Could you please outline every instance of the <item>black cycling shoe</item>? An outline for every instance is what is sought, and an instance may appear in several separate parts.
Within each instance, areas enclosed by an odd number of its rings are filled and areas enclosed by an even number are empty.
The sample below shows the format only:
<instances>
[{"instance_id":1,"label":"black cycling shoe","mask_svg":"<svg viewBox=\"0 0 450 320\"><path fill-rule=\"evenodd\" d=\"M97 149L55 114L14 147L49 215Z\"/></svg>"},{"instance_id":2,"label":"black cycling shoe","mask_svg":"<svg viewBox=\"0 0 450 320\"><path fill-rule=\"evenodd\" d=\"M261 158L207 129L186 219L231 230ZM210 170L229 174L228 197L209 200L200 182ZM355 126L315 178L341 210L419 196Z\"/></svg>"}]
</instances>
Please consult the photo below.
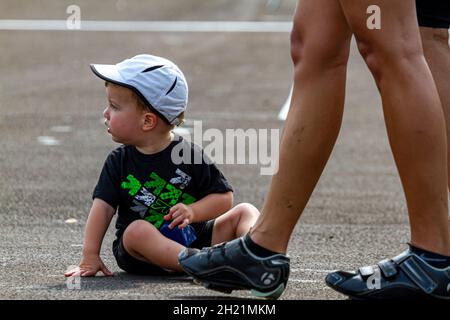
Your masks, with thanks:
<instances>
[{"instance_id":1,"label":"black cycling shoe","mask_svg":"<svg viewBox=\"0 0 450 320\"><path fill-rule=\"evenodd\" d=\"M416 299L431 298L450 299L450 266L444 269L437 269L430 265L414 253L408 249L399 255L391 259L386 259L381 261L375 266L367 266L360 268L355 272L350 272L338 271L328 274L325 280L327 285L337 291L355 299Z\"/></svg>"},{"instance_id":2,"label":"black cycling shoe","mask_svg":"<svg viewBox=\"0 0 450 320\"><path fill-rule=\"evenodd\" d=\"M286 286L289 274L289 258L282 254L277 254L264 258L256 256L248 250L243 239L239 238L232 241L223 243L209 248L203 248L202 250L187 248L178 255L179 262L183 269L197 281L203 284L205 288L223 292L230 293L234 290L250 290L254 296L270 299L277 299L282 293Z\"/></svg>"}]
</instances>

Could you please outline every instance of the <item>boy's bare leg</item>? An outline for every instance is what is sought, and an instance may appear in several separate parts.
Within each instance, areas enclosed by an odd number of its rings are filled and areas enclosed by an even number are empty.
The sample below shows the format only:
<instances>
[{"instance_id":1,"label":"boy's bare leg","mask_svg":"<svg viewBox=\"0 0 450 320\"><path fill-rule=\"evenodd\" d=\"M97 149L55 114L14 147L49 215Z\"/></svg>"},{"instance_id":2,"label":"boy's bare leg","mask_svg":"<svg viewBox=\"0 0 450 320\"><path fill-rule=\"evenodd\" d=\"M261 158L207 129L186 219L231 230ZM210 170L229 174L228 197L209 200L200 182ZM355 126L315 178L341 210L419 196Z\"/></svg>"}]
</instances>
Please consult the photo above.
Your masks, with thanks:
<instances>
[{"instance_id":1,"label":"boy's bare leg","mask_svg":"<svg viewBox=\"0 0 450 320\"><path fill-rule=\"evenodd\" d=\"M450 175L450 56L449 33L448 29L437 28L420 27L421 38L422 40L425 57L431 70L434 79L438 90L446 120L447 134L447 143L448 171ZM450 188L450 177L449 179L449 190Z\"/></svg>"},{"instance_id":2,"label":"boy's bare leg","mask_svg":"<svg viewBox=\"0 0 450 320\"><path fill-rule=\"evenodd\" d=\"M154 264L158 266L176 271L183 271L178 262L178 255L185 247L178 243L164 236L151 224L142 220L137 220L129 225L123 235L123 244L128 253L137 259ZM254 224L259 214L258 210L250 204L243 203L234 207L227 212L216 219L213 229L212 238L212 245L225 241L229 241L246 234Z\"/></svg>"},{"instance_id":3,"label":"boy's bare leg","mask_svg":"<svg viewBox=\"0 0 450 320\"><path fill-rule=\"evenodd\" d=\"M237 205L219 217L215 219L212 235L212 245L214 245L223 242L232 240L247 234L259 215L259 211L253 205L246 203L242 203Z\"/></svg>"},{"instance_id":4,"label":"boy's bare leg","mask_svg":"<svg viewBox=\"0 0 450 320\"><path fill-rule=\"evenodd\" d=\"M294 28L291 35L291 52L295 68L293 93L289 112L281 141L278 173L274 175L260 216L250 234L253 241L266 248L276 252L286 252L289 239L293 229L306 205L331 153L339 132L342 119L345 91L346 70L350 46L351 34L338 2L326 0L301 0L294 15Z\"/></svg>"},{"instance_id":5,"label":"boy's bare leg","mask_svg":"<svg viewBox=\"0 0 450 320\"><path fill-rule=\"evenodd\" d=\"M178 262L177 256L185 247L180 244L165 237L150 223L144 220L136 220L129 225L125 231L123 237L123 244L128 253L137 259L154 264L160 267L176 271L183 271Z\"/></svg>"},{"instance_id":6,"label":"boy's bare leg","mask_svg":"<svg viewBox=\"0 0 450 320\"><path fill-rule=\"evenodd\" d=\"M390 143L406 197L411 229L411 243L415 246L445 255L450 255L450 241L448 223L447 160L445 122L439 97L430 71L424 58L415 13L414 1L368 0L355 1L351 0L340 0L344 12L357 40L360 51L373 75L382 97L383 108ZM376 4L381 8L381 30L368 30L365 13L368 6Z\"/></svg>"}]
</instances>

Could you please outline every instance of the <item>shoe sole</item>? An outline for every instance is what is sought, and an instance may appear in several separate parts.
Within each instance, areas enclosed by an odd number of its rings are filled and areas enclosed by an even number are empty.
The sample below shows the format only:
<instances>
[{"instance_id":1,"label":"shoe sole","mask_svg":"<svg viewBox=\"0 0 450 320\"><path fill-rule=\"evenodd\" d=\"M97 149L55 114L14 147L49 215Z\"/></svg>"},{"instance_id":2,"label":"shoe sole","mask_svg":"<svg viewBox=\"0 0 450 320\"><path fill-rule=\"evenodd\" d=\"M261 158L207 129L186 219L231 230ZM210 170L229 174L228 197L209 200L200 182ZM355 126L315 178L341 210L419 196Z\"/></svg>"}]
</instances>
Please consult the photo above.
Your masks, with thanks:
<instances>
[{"instance_id":1,"label":"shoe sole","mask_svg":"<svg viewBox=\"0 0 450 320\"><path fill-rule=\"evenodd\" d=\"M251 289L243 288L232 286L227 286L221 283L217 283L205 281L203 281L197 278L194 278L194 283L201 285L207 289L217 291L222 293L231 294L235 290L250 290L251 294L256 297L274 300L278 299L281 296L285 289L285 283L280 284L277 288L271 291L267 292L263 292L255 289Z\"/></svg>"},{"instance_id":2,"label":"shoe sole","mask_svg":"<svg viewBox=\"0 0 450 320\"><path fill-rule=\"evenodd\" d=\"M340 287L332 284L326 281L325 280L326 285L337 292L342 294L346 296L351 300L365 301L372 300L377 300L386 299L384 298L379 296L375 297L371 296L368 294L362 294L358 295L352 292L345 290L344 290ZM412 300L421 299L427 300L436 299L450 299L448 298L441 298L443 297L427 294L422 293L424 292L416 292L417 295L411 298L414 299ZM412 297L405 296L399 296L398 298L404 299L408 299ZM391 297L387 298L390 299L394 299Z\"/></svg>"}]
</instances>

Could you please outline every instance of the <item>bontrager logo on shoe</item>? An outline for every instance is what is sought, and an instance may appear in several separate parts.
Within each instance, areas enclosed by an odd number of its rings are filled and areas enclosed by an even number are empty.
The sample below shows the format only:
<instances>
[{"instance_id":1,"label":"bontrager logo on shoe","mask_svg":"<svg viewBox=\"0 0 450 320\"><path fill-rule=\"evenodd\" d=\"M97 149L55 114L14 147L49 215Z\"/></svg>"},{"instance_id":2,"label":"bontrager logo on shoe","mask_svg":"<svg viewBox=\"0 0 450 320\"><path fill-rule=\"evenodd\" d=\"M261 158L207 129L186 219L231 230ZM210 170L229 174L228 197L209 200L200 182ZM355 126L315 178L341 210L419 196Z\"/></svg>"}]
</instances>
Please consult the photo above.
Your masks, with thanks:
<instances>
[{"instance_id":1,"label":"bontrager logo on shoe","mask_svg":"<svg viewBox=\"0 0 450 320\"><path fill-rule=\"evenodd\" d=\"M275 280L275 276L271 273L265 272L261 277L261 281L264 283L262 284L269 285Z\"/></svg>"},{"instance_id":2,"label":"bontrager logo on shoe","mask_svg":"<svg viewBox=\"0 0 450 320\"><path fill-rule=\"evenodd\" d=\"M376 269L374 273L369 277L368 278L366 282L367 288L370 290L377 290L381 289L381 273L379 269Z\"/></svg>"}]
</instances>

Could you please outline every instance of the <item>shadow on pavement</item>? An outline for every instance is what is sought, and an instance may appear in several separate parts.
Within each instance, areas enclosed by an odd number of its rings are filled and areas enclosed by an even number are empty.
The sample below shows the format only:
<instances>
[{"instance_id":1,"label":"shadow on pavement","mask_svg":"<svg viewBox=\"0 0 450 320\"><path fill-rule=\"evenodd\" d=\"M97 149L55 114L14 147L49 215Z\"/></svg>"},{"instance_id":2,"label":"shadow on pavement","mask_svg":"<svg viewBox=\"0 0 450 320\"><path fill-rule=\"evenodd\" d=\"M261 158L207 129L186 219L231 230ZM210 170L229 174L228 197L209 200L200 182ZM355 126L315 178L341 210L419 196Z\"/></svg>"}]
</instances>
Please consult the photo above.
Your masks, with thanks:
<instances>
[{"instance_id":1,"label":"shadow on pavement","mask_svg":"<svg viewBox=\"0 0 450 320\"><path fill-rule=\"evenodd\" d=\"M92 277L83 277L78 280L74 278L65 278L65 282L62 284L47 286L48 289L55 290L67 290L68 286L77 286L84 291L108 290L112 291L117 290L138 289L149 284L171 284L192 282L192 279L184 274L164 276L154 276L134 275L123 272L116 272L113 277L100 276Z\"/></svg>"}]
</instances>

